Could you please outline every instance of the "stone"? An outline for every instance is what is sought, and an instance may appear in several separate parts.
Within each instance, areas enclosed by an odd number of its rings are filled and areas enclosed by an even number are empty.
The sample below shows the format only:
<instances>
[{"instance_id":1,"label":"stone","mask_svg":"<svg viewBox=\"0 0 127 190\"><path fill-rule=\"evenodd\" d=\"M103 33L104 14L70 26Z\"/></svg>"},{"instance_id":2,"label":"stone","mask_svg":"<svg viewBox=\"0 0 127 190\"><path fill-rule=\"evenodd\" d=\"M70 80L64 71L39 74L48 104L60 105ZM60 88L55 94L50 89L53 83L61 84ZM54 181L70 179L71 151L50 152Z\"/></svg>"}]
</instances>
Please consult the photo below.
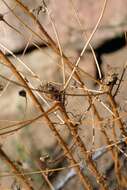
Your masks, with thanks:
<instances>
[{"instance_id":1,"label":"stone","mask_svg":"<svg viewBox=\"0 0 127 190\"><path fill-rule=\"evenodd\" d=\"M51 17L55 24L61 44L64 46L69 44L71 48L77 49L81 49L86 40L82 39L82 30L86 32L88 37L89 36L99 17L103 6L104 0L89 0L85 1L81 0L77 0L73 1L83 27L80 28L75 15L71 1L66 0L62 1L56 0L52 1L48 0L47 4L49 11L50 16L46 15L39 0L24 0L23 3L28 6L30 11L32 11L36 16L38 13L38 18L45 28L56 42L56 37L53 30L51 22ZM107 4L104 16L97 31L92 40L92 46L96 47L105 40L116 36L120 33L126 31L127 27L126 22L127 14L126 10L127 6L127 0L111 0L106 3ZM26 46L28 42L31 44L31 41L36 41L39 43L44 43L32 34L27 28L23 26L4 4L2 0L1 0L0 13L4 15L4 19L11 25L20 31L24 35L26 39L4 23L1 19L0 23L1 27L0 36L0 42L13 51L17 50L22 49ZM32 30L40 35L39 29L35 24L19 7L14 1L8 0L7 3L13 10L16 14L18 16L22 19L22 21L28 24Z\"/></svg>"}]
</instances>

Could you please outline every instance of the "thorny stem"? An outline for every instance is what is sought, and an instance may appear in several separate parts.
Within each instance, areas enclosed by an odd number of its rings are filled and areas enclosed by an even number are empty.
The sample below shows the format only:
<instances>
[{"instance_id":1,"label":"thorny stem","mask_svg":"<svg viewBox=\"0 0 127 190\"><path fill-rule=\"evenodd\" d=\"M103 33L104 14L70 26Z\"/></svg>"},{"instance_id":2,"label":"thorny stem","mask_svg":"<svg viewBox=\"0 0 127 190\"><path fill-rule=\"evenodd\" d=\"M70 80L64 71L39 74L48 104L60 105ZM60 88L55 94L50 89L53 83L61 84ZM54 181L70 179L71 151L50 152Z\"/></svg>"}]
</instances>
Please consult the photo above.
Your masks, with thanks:
<instances>
[{"instance_id":1,"label":"thorny stem","mask_svg":"<svg viewBox=\"0 0 127 190\"><path fill-rule=\"evenodd\" d=\"M15 0L24 11L36 22L40 29L43 35L44 33L46 37L51 44L54 44L52 45L48 44L51 48L52 49L60 56L59 48L58 48L56 44L48 34L40 23L32 13L33 12L30 12L28 8L23 4L20 2L18 1L20 0ZM73 69L73 65L67 57L63 54L64 61L66 62L70 69ZM76 77L81 84L81 87L84 87L84 84L80 78L80 77L77 71L75 71L75 73ZM92 78L89 74L85 72L86 75L98 83L100 83L99 81ZM80 69L78 66L77 69ZM83 72L84 74L84 71Z\"/></svg>"},{"instance_id":2,"label":"thorny stem","mask_svg":"<svg viewBox=\"0 0 127 190\"><path fill-rule=\"evenodd\" d=\"M126 132L122 122L119 116L118 110L117 109L117 105L114 99L113 100L113 96L110 94L108 94L108 98L111 106L113 110L114 115L115 113L115 118L119 118L120 119L116 120L116 124L117 123L122 134L122 135L126 136Z\"/></svg>"},{"instance_id":3,"label":"thorny stem","mask_svg":"<svg viewBox=\"0 0 127 190\"><path fill-rule=\"evenodd\" d=\"M112 148L113 147L109 147L109 149L111 153L112 158L114 162L116 171L118 173L116 173L118 181L119 181L119 171L117 169L118 163L119 165L119 160L117 159L116 161L116 156L118 153L117 149L116 151L115 149L115 153ZM111 143L111 142L104 128L101 124L100 122L99 127L104 136L106 140L106 142L109 146ZM96 108L93 104L92 107L94 111L96 114L97 118L99 122L103 120L100 116L96 109Z\"/></svg>"},{"instance_id":4,"label":"thorny stem","mask_svg":"<svg viewBox=\"0 0 127 190\"><path fill-rule=\"evenodd\" d=\"M31 17L35 22L39 28L42 34L43 35L45 36L48 42L47 41L47 46L51 48L57 55L61 57L61 55L59 49L59 48L55 42L49 35L42 25L40 23L36 17L34 15L28 8L27 6L22 3L18 0L14 0L21 8L22 9L23 9L25 13ZM87 77L92 78L90 79L94 81L98 84L101 84L101 82L97 80L88 73L83 70L80 67L76 67L78 71L80 71L84 73ZM74 69L74 64L69 60L63 52L62 53L62 54L64 61L72 71L73 67ZM9 5L8 7L17 18L19 19L19 17L15 15L13 10L9 8ZM75 75L78 79L78 73L79 72L75 71ZM7 7L7 3L3 0L2 0L6 5ZM37 36L41 39L43 38L41 36ZM23 21L22 24L24 24ZM21 18L20 21L21 23ZM28 26L27 27L28 29Z\"/></svg>"},{"instance_id":5,"label":"thorny stem","mask_svg":"<svg viewBox=\"0 0 127 190\"><path fill-rule=\"evenodd\" d=\"M64 117L65 121L65 122L70 130L71 133L77 145L77 147L79 147L84 157L86 162L88 165L88 167L92 173L93 173L96 178L97 182L99 183L102 190L107 190L107 188L108 190L107 185L103 176L100 174L92 160L90 155L88 153L87 155L87 150L84 143L83 142L78 134L78 130L74 124L72 123L65 110L63 106L60 103L59 107Z\"/></svg>"},{"instance_id":6,"label":"thorny stem","mask_svg":"<svg viewBox=\"0 0 127 190\"><path fill-rule=\"evenodd\" d=\"M116 176L119 186L120 184L121 178L120 167L119 154L118 150L117 149L117 148L114 149L115 151L113 155L114 156L114 160L115 168L114 166L115 169ZM117 139L117 137L115 129L115 124L114 126L115 122L113 120L113 128L112 126L113 135L115 142ZM117 146L118 145L114 146L117 147Z\"/></svg>"},{"instance_id":7,"label":"thorny stem","mask_svg":"<svg viewBox=\"0 0 127 190\"><path fill-rule=\"evenodd\" d=\"M55 49L55 51L59 56L59 49L55 43L52 39L44 29L43 27L35 17L28 9L27 7L17 0L15 0L24 10L28 14L37 22L37 24L42 32L44 35L45 33L45 35L50 43L51 45L51 47L54 51ZM71 69L73 69L73 65L63 53L63 56L66 62ZM76 76L81 83L82 88L83 87L83 83L80 78L77 72L78 71L75 72Z\"/></svg>"},{"instance_id":8,"label":"thorny stem","mask_svg":"<svg viewBox=\"0 0 127 190\"><path fill-rule=\"evenodd\" d=\"M57 52L55 53L59 54L59 49L58 49L56 44L55 43L50 37L47 32L46 32L42 26L41 24L40 26L40 24L37 19L37 23L42 32L43 33L44 33L47 38L48 39L49 39L50 44L51 42L51 48L52 48ZM26 6L23 5L22 7L22 4L18 1L20 0L16 0L16 2L18 2L23 9L28 13L30 14L28 15L32 15L31 16L34 20L34 15L31 13L29 11ZM71 62L66 58L67 57L63 55L64 58L69 65L71 65L69 63ZM76 75L80 82L80 79L78 75L77 76L77 72ZM72 64L71 67L72 69Z\"/></svg>"},{"instance_id":9,"label":"thorny stem","mask_svg":"<svg viewBox=\"0 0 127 190\"><path fill-rule=\"evenodd\" d=\"M9 167L14 171L15 175L23 185L24 186L26 190L33 190L33 189L28 180L26 177L26 175L25 177L21 171L20 173L20 171L17 167L10 159L2 149L0 147L0 158L2 158ZM18 175L15 174L22 174L17 176Z\"/></svg>"},{"instance_id":10,"label":"thorny stem","mask_svg":"<svg viewBox=\"0 0 127 190\"><path fill-rule=\"evenodd\" d=\"M120 119L116 120L116 124L117 124L120 130L122 135L125 136L126 136L126 132L122 122L119 116L119 113L117 109L117 105L115 101L115 100L111 94L108 94L108 96L109 102L112 108L114 115L115 113L115 118L119 118ZM118 159L118 153L119 152L115 151L115 161L114 159L115 164L115 168L116 174L118 181L119 185L121 183L122 179L122 177L120 173L120 163ZM124 142L127 144L127 141Z\"/></svg>"},{"instance_id":11,"label":"thorny stem","mask_svg":"<svg viewBox=\"0 0 127 190\"><path fill-rule=\"evenodd\" d=\"M97 119L100 124L99 123L99 127L105 138L108 145L111 143L107 134L104 128L101 124L100 122L103 121L103 118L101 118L95 106L92 102L91 93L90 95L88 91L87 93L88 94L88 98L89 104L90 104L92 109L93 109L93 113L96 115ZM111 152L113 158L114 160L114 154L112 149L110 147L109 149Z\"/></svg>"},{"instance_id":12,"label":"thorny stem","mask_svg":"<svg viewBox=\"0 0 127 190\"><path fill-rule=\"evenodd\" d=\"M113 93L113 98L115 98L118 93L118 92L120 88L120 86L121 84L126 71L127 66L127 62L124 67L120 78L119 81L118 85L114 94Z\"/></svg>"},{"instance_id":13,"label":"thorny stem","mask_svg":"<svg viewBox=\"0 0 127 190\"><path fill-rule=\"evenodd\" d=\"M16 77L21 83L22 84L26 86L27 86L27 91L32 100L37 107L39 111L40 110L43 114L45 112L42 106L36 97L33 93L25 80L21 74L17 71L15 67L8 58L4 55L2 51L0 49L0 61L6 65L8 65L13 73ZM46 113L45 118L49 128L51 129L54 134L54 135L57 139L64 152L68 152L67 156L71 164L75 164L77 163L74 158L72 154L66 144L61 136L55 127L50 119ZM84 176L79 166L77 166L76 169L77 172L81 181L85 188L92 190L92 187L89 181L88 182L88 178Z\"/></svg>"}]
</instances>

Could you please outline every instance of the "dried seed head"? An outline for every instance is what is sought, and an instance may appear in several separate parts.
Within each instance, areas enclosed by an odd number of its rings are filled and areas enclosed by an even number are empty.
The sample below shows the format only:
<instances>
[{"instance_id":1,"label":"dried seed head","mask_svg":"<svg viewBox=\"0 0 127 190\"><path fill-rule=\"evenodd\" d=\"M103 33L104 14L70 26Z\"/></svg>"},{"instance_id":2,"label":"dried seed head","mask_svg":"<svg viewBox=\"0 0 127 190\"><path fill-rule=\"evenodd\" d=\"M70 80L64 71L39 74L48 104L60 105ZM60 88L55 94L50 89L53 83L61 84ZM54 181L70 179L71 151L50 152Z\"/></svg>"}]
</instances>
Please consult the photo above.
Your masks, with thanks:
<instances>
[{"instance_id":1,"label":"dried seed head","mask_svg":"<svg viewBox=\"0 0 127 190\"><path fill-rule=\"evenodd\" d=\"M42 93L43 91L48 99L53 101L53 100L61 102L62 105L64 105L65 99L65 94L61 91L61 87L52 83L53 82L49 82L45 84L40 86L39 89L42 90Z\"/></svg>"}]
</instances>

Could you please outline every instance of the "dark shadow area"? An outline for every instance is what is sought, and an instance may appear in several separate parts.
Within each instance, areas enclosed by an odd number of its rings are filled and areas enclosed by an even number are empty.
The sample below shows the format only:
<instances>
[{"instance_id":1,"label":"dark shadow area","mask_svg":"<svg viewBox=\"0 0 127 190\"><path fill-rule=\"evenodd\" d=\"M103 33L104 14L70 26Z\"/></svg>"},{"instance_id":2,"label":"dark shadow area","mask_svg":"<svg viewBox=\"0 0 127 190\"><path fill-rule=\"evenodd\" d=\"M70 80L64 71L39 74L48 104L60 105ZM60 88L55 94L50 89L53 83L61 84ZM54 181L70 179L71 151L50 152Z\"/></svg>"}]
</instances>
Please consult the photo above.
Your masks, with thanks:
<instances>
[{"instance_id":1,"label":"dark shadow area","mask_svg":"<svg viewBox=\"0 0 127 190\"><path fill-rule=\"evenodd\" d=\"M108 54L113 53L119 50L124 47L125 47L126 43L125 34L121 34L121 35L114 38L113 39L109 39L103 42L100 46L95 49L96 56L99 64L100 65L100 69L102 64L103 63L102 56L104 54ZM96 78L99 79L98 71L96 69ZM103 72L102 73L103 75Z\"/></svg>"},{"instance_id":2,"label":"dark shadow area","mask_svg":"<svg viewBox=\"0 0 127 190\"><path fill-rule=\"evenodd\" d=\"M33 45L30 45L30 47L29 45L25 51L25 55L31 53L35 50L37 49L37 47ZM15 51L12 52L17 56L23 55L25 47L23 47L23 48L15 50ZM44 44L36 44L40 47L38 48L45 48L48 47ZM7 56L12 56L10 53L6 53Z\"/></svg>"}]
</instances>

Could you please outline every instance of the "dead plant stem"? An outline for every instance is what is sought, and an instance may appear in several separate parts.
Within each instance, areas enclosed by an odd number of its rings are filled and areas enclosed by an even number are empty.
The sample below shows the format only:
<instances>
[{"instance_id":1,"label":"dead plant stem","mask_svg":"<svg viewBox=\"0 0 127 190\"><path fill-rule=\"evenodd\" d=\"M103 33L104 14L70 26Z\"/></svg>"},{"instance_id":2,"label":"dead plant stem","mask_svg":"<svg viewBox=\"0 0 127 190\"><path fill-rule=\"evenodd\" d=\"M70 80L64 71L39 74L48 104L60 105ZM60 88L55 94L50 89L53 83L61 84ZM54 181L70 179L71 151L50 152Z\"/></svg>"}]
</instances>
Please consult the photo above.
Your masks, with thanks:
<instances>
[{"instance_id":1,"label":"dead plant stem","mask_svg":"<svg viewBox=\"0 0 127 190\"><path fill-rule=\"evenodd\" d=\"M65 110L61 105L60 103L59 107L64 117L65 121L65 122L70 130L71 133L77 145L77 147L79 147L83 155L85 160L88 165L88 167L92 173L93 173L96 178L97 182L99 183L102 190L107 190L107 188L108 190L107 185L103 176L100 174L91 158L91 157L88 153L87 155L87 150L84 143L83 142L78 134L78 130L74 124L72 123Z\"/></svg>"},{"instance_id":2,"label":"dead plant stem","mask_svg":"<svg viewBox=\"0 0 127 190\"><path fill-rule=\"evenodd\" d=\"M30 184L27 178L25 178L27 177L23 175L23 172L20 172L20 171L16 166L10 159L2 149L0 147L0 158L2 158L9 167L14 171L15 175L23 185L24 186L26 190L33 190L33 188ZM17 176L16 174L21 174Z\"/></svg>"},{"instance_id":3,"label":"dead plant stem","mask_svg":"<svg viewBox=\"0 0 127 190\"><path fill-rule=\"evenodd\" d=\"M12 72L15 76L21 83L22 84L26 86L27 86L27 91L33 102L36 106L38 109L39 110L43 113L45 112L42 106L34 94L25 80L22 75L18 72L16 68L11 62L3 53L0 49L0 61L4 63L4 64L9 66ZM72 154L66 144L61 136L54 125L53 124L49 117L48 118L48 114L46 114L45 117L47 123L49 128L51 129L54 135L57 139L64 152L68 152L67 157L68 157L71 164L75 164L77 163L74 158ZM77 172L81 181L85 188L89 189L87 190L91 190L93 189L87 177L84 176L79 166L77 166L76 169Z\"/></svg>"}]
</instances>

